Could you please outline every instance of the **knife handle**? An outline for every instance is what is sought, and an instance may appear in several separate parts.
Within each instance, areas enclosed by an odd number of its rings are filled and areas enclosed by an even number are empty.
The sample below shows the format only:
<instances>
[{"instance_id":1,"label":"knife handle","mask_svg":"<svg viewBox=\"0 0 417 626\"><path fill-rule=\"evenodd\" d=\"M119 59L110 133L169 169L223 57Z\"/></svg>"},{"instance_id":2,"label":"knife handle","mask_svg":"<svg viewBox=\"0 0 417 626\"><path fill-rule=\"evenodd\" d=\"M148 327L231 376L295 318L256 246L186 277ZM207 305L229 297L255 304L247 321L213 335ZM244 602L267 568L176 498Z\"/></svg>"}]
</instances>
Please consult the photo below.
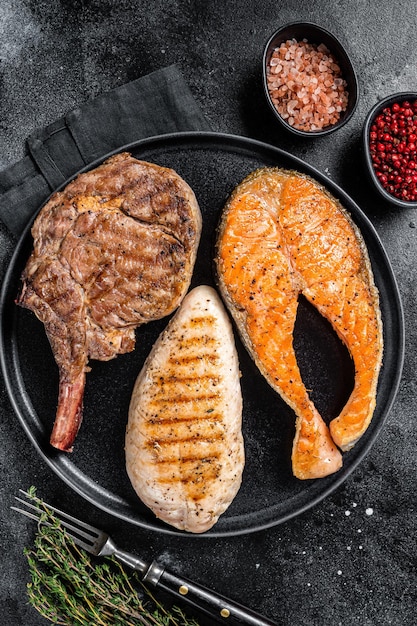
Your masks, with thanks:
<instances>
[{"instance_id":1,"label":"knife handle","mask_svg":"<svg viewBox=\"0 0 417 626\"><path fill-rule=\"evenodd\" d=\"M191 606L207 614L221 623L226 624L253 626L277 626L276 623L241 605L215 592L193 582L169 572L154 560L149 567L143 578L143 582L148 583L167 592Z\"/></svg>"}]
</instances>

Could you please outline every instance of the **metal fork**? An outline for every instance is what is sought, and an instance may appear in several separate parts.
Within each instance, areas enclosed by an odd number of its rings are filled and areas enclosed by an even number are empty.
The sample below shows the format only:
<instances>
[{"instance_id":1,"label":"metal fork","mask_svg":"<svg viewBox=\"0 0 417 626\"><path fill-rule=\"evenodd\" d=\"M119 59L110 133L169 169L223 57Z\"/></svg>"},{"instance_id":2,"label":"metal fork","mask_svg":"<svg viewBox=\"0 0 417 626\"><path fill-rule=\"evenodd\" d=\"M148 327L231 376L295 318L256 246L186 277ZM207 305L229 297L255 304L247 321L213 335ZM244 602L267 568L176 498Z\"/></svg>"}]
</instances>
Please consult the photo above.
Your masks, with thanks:
<instances>
[{"instance_id":1,"label":"metal fork","mask_svg":"<svg viewBox=\"0 0 417 626\"><path fill-rule=\"evenodd\" d=\"M77 545L95 556L113 555L124 564L140 573L142 581L151 586L160 588L220 622L234 624L241 624L251 626L278 626L275 622L263 617L250 609L200 585L171 573L154 560L150 564L130 553L119 549L108 534L44 502L45 507L53 512L67 532ZM25 500L15 496L15 499L28 508L24 509L13 506L10 508L20 513L39 522L41 515L39 508ZM27 495L23 490L19 490L22 494Z\"/></svg>"}]
</instances>

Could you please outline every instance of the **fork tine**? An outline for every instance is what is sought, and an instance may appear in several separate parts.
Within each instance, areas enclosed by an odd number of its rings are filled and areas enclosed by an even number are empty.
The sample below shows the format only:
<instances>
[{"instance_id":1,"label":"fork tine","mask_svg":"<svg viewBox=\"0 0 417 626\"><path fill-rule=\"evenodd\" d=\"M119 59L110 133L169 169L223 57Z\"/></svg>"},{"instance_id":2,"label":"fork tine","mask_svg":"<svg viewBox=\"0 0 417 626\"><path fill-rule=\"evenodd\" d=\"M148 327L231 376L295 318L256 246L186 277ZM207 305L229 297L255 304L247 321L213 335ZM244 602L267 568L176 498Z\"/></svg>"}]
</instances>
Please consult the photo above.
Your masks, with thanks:
<instances>
[{"instance_id":1,"label":"fork tine","mask_svg":"<svg viewBox=\"0 0 417 626\"><path fill-rule=\"evenodd\" d=\"M38 522L40 522L41 518L40 515L41 511L36 507L27 502L24 501L17 497L15 499L34 510L38 511L38 514L36 515L27 510L26 510L13 506L9 507L13 510L22 514L27 517L32 519ZM76 537L68 530L66 530L68 536L72 538L77 544L81 545L81 540ZM51 523L43 519L41 522L44 525L51 527L52 525ZM86 544L81 546L88 550L89 546ZM61 524L64 525L62 521L60 520Z\"/></svg>"},{"instance_id":2,"label":"fork tine","mask_svg":"<svg viewBox=\"0 0 417 626\"><path fill-rule=\"evenodd\" d=\"M28 511L26 511L17 507L13 506L9 507L13 510L18 512L36 521L39 521L39 516L37 516ZM46 525L51 525L47 522L42 522Z\"/></svg>"},{"instance_id":3,"label":"fork tine","mask_svg":"<svg viewBox=\"0 0 417 626\"><path fill-rule=\"evenodd\" d=\"M67 526L75 530L81 534L86 538L93 539L104 534L101 530L85 522L80 520L57 508L43 501L44 506L58 515L61 522L63 522L62 517L68 520L88 532L88 534L82 534L78 528L69 525ZM25 500L20 499L15 496L15 500L16 499L23 503L30 508L37 510L39 509ZM23 490L19 489L22 494L27 495ZM96 536L93 538L92 535Z\"/></svg>"},{"instance_id":4,"label":"fork tine","mask_svg":"<svg viewBox=\"0 0 417 626\"><path fill-rule=\"evenodd\" d=\"M31 517L39 521L42 510L38 507L35 506L29 502L26 501L16 496L13 498L22 504L26 507L36 512L36 515L32 513L30 514L24 509L16 509L16 507L11 507L12 509L17 510L25 514L29 517ZM45 524L50 525L52 524L50 524L45 522Z\"/></svg>"},{"instance_id":5,"label":"fork tine","mask_svg":"<svg viewBox=\"0 0 417 626\"><path fill-rule=\"evenodd\" d=\"M54 512L58 514L57 516L61 524L66 528L75 532L81 536L93 542L97 539L98 534L97 532L95 537L88 533L63 519L61 519L61 516L64 516L74 521L75 521L81 525L81 523L76 520L67 514L51 506L46 503L44 503L47 508ZM37 507L17 497L15 497L16 500L28 507L34 510L39 511ZM85 526L83 522L81 526ZM39 517L35 518L39 520Z\"/></svg>"},{"instance_id":6,"label":"fork tine","mask_svg":"<svg viewBox=\"0 0 417 626\"><path fill-rule=\"evenodd\" d=\"M102 545L108 536L94 527L81 521L58 509L46 503L43 503L45 507L54 512L62 525L67 531L68 535L73 539L76 544L90 552L96 552L98 548L98 544ZM12 509L21 513L39 522L41 510L37 507L15 495L16 500L25 506L37 512L38 516L30 512L16 507L11 507ZM49 522L42 522L46 525L51 526ZM80 526L78 527L70 522L74 522ZM19 491L26 495L23 489ZM82 540L81 537L87 540L87 542ZM91 531L87 533L87 529Z\"/></svg>"},{"instance_id":7,"label":"fork tine","mask_svg":"<svg viewBox=\"0 0 417 626\"><path fill-rule=\"evenodd\" d=\"M60 516L62 516L73 522L86 530L91 532L99 536L102 532L101 530L85 522L80 520L57 508L43 501L44 506ZM24 500L22 500L15 496L16 499L24 503L31 508L38 510L38 508ZM19 491L24 495L28 495L23 490L19 489Z\"/></svg>"}]
</instances>

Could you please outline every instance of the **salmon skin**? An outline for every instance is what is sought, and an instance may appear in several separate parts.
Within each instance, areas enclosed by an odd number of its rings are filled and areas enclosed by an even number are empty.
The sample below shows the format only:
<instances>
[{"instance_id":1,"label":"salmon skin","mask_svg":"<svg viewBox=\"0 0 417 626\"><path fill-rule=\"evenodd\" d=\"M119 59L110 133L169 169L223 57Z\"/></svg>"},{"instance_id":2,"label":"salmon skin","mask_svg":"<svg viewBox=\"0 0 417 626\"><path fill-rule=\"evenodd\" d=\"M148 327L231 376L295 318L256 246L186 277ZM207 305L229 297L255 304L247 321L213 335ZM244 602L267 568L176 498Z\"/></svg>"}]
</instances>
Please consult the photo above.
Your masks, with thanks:
<instances>
[{"instance_id":1,"label":"salmon skin","mask_svg":"<svg viewBox=\"0 0 417 626\"><path fill-rule=\"evenodd\" d=\"M296 413L296 423L292 454L293 474L300 479L323 477L337 471L343 465L341 451L350 450L369 426L375 408L378 377L382 361L383 339L379 299L366 246L359 230L348 213L330 193L309 176L280 168L262 168L253 172L238 185L227 202L220 221L216 246L216 264L220 291L235 321L243 342L265 378ZM327 426L311 400L301 378L293 345L293 335L300 293L330 322L353 359L355 374L354 388L343 410Z\"/></svg>"},{"instance_id":2,"label":"salmon skin","mask_svg":"<svg viewBox=\"0 0 417 626\"><path fill-rule=\"evenodd\" d=\"M194 533L201 533L209 530L228 507L240 488L244 463L244 444L241 430L242 400L238 359L231 323L219 296L213 288L203 285L193 289L184 299L180 307L154 345L136 381L131 399L126 436L126 468L133 487L140 498L158 517L176 528Z\"/></svg>"}]
</instances>

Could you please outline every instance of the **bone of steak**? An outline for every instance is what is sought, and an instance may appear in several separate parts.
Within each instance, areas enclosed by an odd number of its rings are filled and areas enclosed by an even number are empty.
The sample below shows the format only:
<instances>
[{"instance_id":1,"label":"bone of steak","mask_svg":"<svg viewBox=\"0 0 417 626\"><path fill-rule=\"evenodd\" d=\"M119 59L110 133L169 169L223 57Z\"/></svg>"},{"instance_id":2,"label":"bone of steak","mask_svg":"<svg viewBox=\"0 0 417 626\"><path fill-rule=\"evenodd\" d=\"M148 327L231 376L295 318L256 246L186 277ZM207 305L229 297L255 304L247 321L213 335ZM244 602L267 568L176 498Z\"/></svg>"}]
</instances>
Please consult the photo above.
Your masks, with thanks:
<instances>
[{"instance_id":1,"label":"bone of steak","mask_svg":"<svg viewBox=\"0 0 417 626\"><path fill-rule=\"evenodd\" d=\"M174 170L138 160L126 152L110 158L94 170L81 174L62 191L53 195L40 212L32 228L34 243L32 253L22 274L22 285L17 303L33 311L43 323L59 370L58 406L50 443L60 450L71 451L82 419L84 385L89 359L108 360L135 348L135 328L144 323L167 316L177 308L189 287L201 232L201 214L193 191Z\"/></svg>"}]
</instances>

